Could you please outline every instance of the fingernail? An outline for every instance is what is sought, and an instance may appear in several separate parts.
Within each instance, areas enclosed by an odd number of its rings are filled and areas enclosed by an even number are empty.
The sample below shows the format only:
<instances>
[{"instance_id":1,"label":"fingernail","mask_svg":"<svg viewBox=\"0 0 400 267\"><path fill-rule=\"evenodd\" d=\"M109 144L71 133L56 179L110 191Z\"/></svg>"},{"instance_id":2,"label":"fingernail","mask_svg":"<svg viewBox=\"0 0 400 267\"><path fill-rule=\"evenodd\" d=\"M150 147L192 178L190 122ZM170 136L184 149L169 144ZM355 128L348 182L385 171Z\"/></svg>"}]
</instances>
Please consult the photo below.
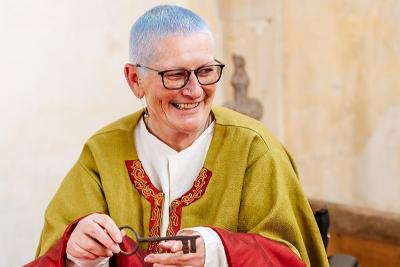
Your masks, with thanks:
<instances>
[{"instance_id":1,"label":"fingernail","mask_svg":"<svg viewBox=\"0 0 400 267\"><path fill-rule=\"evenodd\" d=\"M113 252L109 250L107 252L107 256L109 257L113 256Z\"/></svg>"},{"instance_id":2,"label":"fingernail","mask_svg":"<svg viewBox=\"0 0 400 267\"><path fill-rule=\"evenodd\" d=\"M115 253L119 253L120 251L120 247L117 245L113 245L112 247L112 251Z\"/></svg>"},{"instance_id":3,"label":"fingernail","mask_svg":"<svg viewBox=\"0 0 400 267\"><path fill-rule=\"evenodd\" d=\"M122 236L119 232L119 234L117 234L116 239L117 243L121 243L122 241Z\"/></svg>"}]
</instances>

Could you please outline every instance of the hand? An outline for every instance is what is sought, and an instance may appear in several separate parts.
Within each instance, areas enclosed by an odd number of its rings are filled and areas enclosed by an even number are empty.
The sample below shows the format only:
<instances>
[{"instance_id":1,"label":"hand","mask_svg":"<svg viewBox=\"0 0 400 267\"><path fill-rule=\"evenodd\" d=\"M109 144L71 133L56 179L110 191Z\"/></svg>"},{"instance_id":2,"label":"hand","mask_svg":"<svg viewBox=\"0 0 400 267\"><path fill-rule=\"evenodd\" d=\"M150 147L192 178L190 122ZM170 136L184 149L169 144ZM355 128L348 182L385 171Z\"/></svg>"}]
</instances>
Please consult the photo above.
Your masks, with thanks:
<instances>
[{"instance_id":1,"label":"hand","mask_svg":"<svg viewBox=\"0 0 400 267\"><path fill-rule=\"evenodd\" d=\"M70 255L79 259L93 260L99 257L111 257L115 253L120 253L120 248L118 243L122 242L122 234L121 232L115 223L108 215L102 214L92 214L80 220L72 233L68 241L66 251Z\"/></svg>"},{"instance_id":2,"label":"hand","mask_svg":"<svg viewBox=\"0 0 400 267\"><path fill-rule=\"evenodd\" d=\"M160 243L161 248L166 251L170 251L170 253L150 254L145 257L144 261L150 263L154 263L153 267L160 267L183 266L189 266L200 267L204 266L205 262L205 249L203 237L199 236L201 237L196 239L196 253L192 253L184 254L182 250L182 241L168 241ZM198 232L189 230L183 230L179 232L178 231L178 235L185 235L189 236L194 235L200 235Z\"/></svg>"}]
</instances>

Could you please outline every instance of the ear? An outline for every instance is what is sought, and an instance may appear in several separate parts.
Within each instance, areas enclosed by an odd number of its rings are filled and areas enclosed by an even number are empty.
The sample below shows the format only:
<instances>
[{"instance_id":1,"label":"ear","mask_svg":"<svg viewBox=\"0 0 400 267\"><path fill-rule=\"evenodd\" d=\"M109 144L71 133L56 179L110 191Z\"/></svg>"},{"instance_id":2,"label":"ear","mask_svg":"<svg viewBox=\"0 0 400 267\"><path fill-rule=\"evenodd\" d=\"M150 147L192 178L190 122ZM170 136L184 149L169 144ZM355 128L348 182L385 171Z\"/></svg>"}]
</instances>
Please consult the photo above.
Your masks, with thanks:
<instances>
[{"instance_id":1,"label":"ear","mask_svg":"<svg viewBox=\"0 0 400 267\"><path fill-rule=\"evenodd\" d=\"M139 76L138 69L135 65L128 63L124 65L124 71L125 77L129 86L131 90L137 98L141 99L144 95L144 92L139 82Z\"/></svg>"}]
</instances>

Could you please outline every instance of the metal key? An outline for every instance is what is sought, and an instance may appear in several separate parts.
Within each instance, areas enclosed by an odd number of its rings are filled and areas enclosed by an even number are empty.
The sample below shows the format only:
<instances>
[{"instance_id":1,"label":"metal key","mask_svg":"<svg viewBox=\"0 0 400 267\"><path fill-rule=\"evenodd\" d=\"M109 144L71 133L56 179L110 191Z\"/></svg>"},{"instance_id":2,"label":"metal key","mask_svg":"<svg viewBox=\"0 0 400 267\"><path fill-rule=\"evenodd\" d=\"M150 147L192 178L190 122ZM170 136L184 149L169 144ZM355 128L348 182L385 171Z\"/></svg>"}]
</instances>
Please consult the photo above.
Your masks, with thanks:
<instances>
[{"instance_id":1,"label":"metal key","mask_svg":"<svg viewBox=\"0 0 400 267\"><path fill-rule=\"evenodd\" d=\"M183 236L177 235L179 236L163 237L141 237L132 227L128 226L123 226L119 228L121 230L125 229L129 229L135 235L136 239L136 243L134 248L130 251L125 251L121 250L121 254L125 256L129 256L133 254L138 250L140 243L149 242L156 242L173 240L177 240L182 242L182 250L184 254L191 253L196 253L196 239L200 237L199 235L191 236Z\"/></svg>"}]
</instances>

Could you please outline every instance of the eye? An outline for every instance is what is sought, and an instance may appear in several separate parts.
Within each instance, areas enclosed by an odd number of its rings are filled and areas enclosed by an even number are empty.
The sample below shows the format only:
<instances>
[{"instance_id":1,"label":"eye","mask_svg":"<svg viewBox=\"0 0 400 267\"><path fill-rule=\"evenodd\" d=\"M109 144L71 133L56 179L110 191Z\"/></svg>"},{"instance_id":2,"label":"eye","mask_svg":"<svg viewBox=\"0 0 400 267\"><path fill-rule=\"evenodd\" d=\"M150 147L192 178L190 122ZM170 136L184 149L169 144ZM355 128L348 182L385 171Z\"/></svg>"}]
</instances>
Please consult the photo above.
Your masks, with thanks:
<instances>
[{"instance_id":1,"label":"eye","mask_svg":"<svg viewBox=\"0 0 400 267\"><path fill-rule=\"evenodd\" d=\"M164 78L170 80L178 80L185 79L187 75L187 72L184 70L172 70L164 73Z\"/></svg>"},{"instance_id":2,"label":"eye","mask_svg":"<svg viewBox=\"0 0 400 267\"><path fill-rule=\"evenodd\" d=\"M207 76L213 74L215 70L215 66L207 66L200 68L197 73L198 76Z\"/></svg>"}]
</instances>

